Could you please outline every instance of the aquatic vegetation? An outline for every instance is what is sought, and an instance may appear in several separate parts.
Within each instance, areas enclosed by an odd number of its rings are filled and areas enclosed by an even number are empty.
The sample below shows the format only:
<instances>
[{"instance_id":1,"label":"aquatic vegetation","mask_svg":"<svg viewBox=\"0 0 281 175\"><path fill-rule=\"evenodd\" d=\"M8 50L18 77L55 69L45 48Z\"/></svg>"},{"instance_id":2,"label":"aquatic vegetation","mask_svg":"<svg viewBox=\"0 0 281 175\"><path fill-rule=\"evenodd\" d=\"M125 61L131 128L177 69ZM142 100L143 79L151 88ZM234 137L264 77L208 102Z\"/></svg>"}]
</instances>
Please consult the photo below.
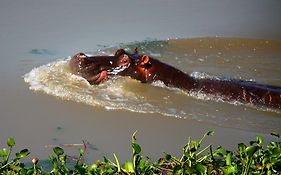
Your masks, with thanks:
<instances>
[{"instance_id":1,"label":"aquatic vegetation","mask_svg":"<svg viewBox=\"0 0 281 175\"><path fill-rule=\"evenodd\" d=\"M15 153L14 158L10 158L15 142L13 138L9 138L7 142L8 149L4 148L0 149L0 174L71 174L75 175L82 174L101 174L106 175L110 174L129 175L152 175L156 174L165 175L170 175L174 174L178 175L185 174L198 175L210 174L214 175L225 174L225 175L240 174L244 175L249 174L272 174L281 175L281 148L280 135L274 132L270 134L277 139L276 141L272 141L265 145L263 137L258 135L255 140L249 142L248 146L242 142L238 144L237 150L233 151L227 150L221 146L213 150L212 143L201 149L202 143L207 136L211 136L215 133L213 131L209 131L199 140L194 140L189 138L187 143L182 149L182 157L176 157L168 153L164 153L164 156L155 162L143 157L141 147L136 141L136 131L132 136L132 159L121 164L118 159L117 155L114 154L114 161L104 157L104 161L99 160L92 164L87 164L82 160L85 153L84 149L79 149L79 155L73 166L68 166L66 162L69 157L61 147L54 147L53 150L54 154L49 156L49 160L53 168L49 171L45 171L39 164L40 160L34 157L31 161L31 166L27 163L23 163L21 160L29 155L30 151L26 149L24 149L19 152Z\"/></svg>"}]
</instances>

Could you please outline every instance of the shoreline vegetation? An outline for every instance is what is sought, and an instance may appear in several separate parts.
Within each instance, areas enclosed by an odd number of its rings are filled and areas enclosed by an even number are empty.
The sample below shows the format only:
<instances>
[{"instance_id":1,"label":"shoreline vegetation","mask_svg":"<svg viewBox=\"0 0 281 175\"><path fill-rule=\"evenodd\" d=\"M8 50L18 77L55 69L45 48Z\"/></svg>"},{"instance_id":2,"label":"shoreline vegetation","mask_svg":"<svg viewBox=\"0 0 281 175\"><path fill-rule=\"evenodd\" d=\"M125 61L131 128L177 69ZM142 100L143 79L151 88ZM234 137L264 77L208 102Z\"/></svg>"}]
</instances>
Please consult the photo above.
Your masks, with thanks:
<instances>
[{"instance_id":1,"label":"shoreline vegetation","mask_svg":"<svg viewBox=\"0 0 281 175\"><path fill-rule=\"evenodd\" d=\"M255 140L249 142L249 144L239 143L236 150L230 151L221 146L214 149L211 143L205 147L201 147L205 138L214 134L214 131L209 131L199 140L189 139L182 149L182 154L179 158L164 152L164 156L153 162L148 158L143 158L141 147L136 141L136 131L132 136L132 159L121 164L116 154L114 154L114 161L104 157L104 160L99 160L94 163L88 164L84 162L84 156L86 148L79 150L79 155L71 165L68 162L71 157L67 155L61 147L55 146L53 149L54 154L50 155L48 162L51 166L49 171L43 168L44 161L33 157L30 163L25 163L21 160L26 157L31 153L27 148L13 154L13 149L15 145L15 141L11 136L7 141L8 148L0 148L0 174L10 175L17 174L31 175L48 174L60 175L65 174L80 175L78 174L97 175L101 174L106 175L114 174L123 175L173 175L171 174L179 175L183 174L200 175L208 174L215 175L223 174L228 175L236 174L243 175L253 174L281 175L281 143L279 133L273 132L271 134L277 141L272 141L265 145L263 136L257 135Z\"/></svg>"}]
</instances>

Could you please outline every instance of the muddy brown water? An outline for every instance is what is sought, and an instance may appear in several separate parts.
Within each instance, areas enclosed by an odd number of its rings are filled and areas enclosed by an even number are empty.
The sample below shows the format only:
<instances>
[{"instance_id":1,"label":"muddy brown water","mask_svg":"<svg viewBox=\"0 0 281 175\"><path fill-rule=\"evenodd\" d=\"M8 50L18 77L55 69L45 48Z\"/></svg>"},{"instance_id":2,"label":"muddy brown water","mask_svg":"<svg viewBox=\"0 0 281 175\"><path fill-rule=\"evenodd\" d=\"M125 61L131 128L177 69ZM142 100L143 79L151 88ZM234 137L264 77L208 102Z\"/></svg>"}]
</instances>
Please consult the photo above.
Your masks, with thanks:
<instances>
[{"instance_id":1,"label":"muddy brown water","mask_svg":"<svg viewBox=\"0 0 281 175\"><path fill-rule=\"evenodd\" d=\"M107 156L112 159L114 152L123 160L131 158L130 144L131 134L137 130L137 138L143 149L144 154L154 158L159 157L164 151L179 155L188 137L200 138L204 132L212 130L216 132L215 136L208 138L206 142L233 148L240 142L247 142L258 134L262 134L269 140L274 139L267 134L272 131L281 132L281 111L264 109L235 103L228 103L197 94L189 95L179 90L165 87L159 82L153 85L142 84L128 78L116 77L99 86L90 86L84 81L70 74L67 65L67 57L79 51L84 51L94 54L113 54L117 46L130 50L137 46L143 51L196 77L228 77L249 80L281 86L281 74L280 17L280 2L276 1L246 1L205 3L192 1L165 2L151 1L136 4L130 1L110 2L85 1L81 3L74 0L57 2L33 1L4 1L0 4L0 61L0 147L5 146L5 140L10 136L14 136L17 143L17 149L25 147L31 149L32 155L46 158L53 150L44 146L71 143L75 144L85 140L90 143L88 161L95 160ZM78 148L66 149L74 156ZM123 13L122 7L127 7L128 13ZM218 35L226 37L205 37ZM179 37L184 39L165 39ZM150 13L144 13L143 7ZM106 8L109 13L103 13ZM152 17L151 14L159 14ZM157 38L157 40L146 38Z\"/></svg>"},{"instance_id":2,"label":"muddy brown water","mask_svg":"<svg viewBox=\"0 0 281 175\"><path fill-rule=\"evenodd\" d=\"M69 70L68 62L69 58L57 60L33 69L28 73L24 75L24 79L29 85L30 89L40 93L54 96L62 102L73 101L79 105L87 105L102 112L107 112L118 120L123 120L125 116L132 117L122 124L116 122L108 121L102 125L105 129L108 122L112 124L111 129L116 129L120 135L120 130L124 129L128 127L132 129L129 133L133 133L132 123L137 122L131 120L143 118L148 121L150 117L156 123L148 127L157 130L163 126L162 120L175 120L189 125L194 122L203 125L227 128L250 132L267 133L274 131L280 132L281 115L280 110L259 107L248 104L247 105L234 101L229 102L223 101L219 98L199 93L191 93L185 92L179 89L166 87L162 82L156 82L151 85L141 83L128 77L122 77L114 76L104 83L99 85L91 85L83 78L73 75ZM242 79L280 86L281 84L281 64L279 60L281 57L281 41L254 39L230 38L216 38L201 38L138 42L117 46L130 50L137 47L142 51L176 67L197 78L206 78L210 77L220 79L231 78ZM109 48L96 51L92 54L104 55L113 53L114 48ZM93 122L100 119L97 112L92 112ZM57 126L57 133L65 132L64 126ZM166 137L173 137L168 135L170 128L179 127L176 125L165 128L167 133ZM147 124L141 125L139 120L136 124L143 127L148 131ZM84 125L80 126L75 123L79 129L86 127ZM54 141L62 142L55 137ZM76 118L82 114L75 114ZM126 127L120 129L123 124ZM114 143L118 142L113 139Z\"/></svg>"}]
</instances>

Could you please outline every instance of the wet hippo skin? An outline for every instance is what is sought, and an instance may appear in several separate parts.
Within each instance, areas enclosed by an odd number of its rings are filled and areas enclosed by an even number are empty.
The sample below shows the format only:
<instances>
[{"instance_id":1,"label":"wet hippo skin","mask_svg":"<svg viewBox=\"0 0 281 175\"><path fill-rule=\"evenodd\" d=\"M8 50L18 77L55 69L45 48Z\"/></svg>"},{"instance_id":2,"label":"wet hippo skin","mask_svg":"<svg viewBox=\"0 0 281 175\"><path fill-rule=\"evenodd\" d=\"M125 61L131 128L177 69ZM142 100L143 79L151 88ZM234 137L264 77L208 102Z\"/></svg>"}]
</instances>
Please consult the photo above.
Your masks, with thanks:
<instances>
[{"instance_id":1,"label":"wet hippo skin","mask_svg":"<svg viewBox=\"0 0 281 175\"><path fill-rule=\"evenodd\" d=\"M84 77L90 84L99 84L107 80L109 76L118 75L123 76L127 76L140 81L143 83L151 83L155 81L162 81L166 86L179 88L191 92L197 92L214 95L220 97L226 101L238 101L243 103L281 109L281 87L256 83L256 82L233 79L226 79L222 80L216 79L197 79L192 77L178 69L173 67L145 54L139 54L137 47L133 53L130 53L122 49L117 50L113 56L89 56L83 53L74 54L69 63L72 73Z\"/></svg>"}]
</instances>

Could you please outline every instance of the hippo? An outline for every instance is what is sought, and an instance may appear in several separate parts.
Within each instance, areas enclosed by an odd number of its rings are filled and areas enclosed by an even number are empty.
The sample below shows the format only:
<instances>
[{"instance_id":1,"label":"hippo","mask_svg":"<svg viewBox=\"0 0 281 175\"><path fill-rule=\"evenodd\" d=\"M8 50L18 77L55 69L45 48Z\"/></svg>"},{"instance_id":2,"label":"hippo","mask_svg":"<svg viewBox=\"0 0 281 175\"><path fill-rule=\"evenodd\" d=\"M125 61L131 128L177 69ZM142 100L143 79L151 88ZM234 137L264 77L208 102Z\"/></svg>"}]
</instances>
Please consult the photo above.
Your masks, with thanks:
<instances>
[{"instance_id":1,"label":"hippo","mask_svg":"<svg viewBox=\"0 0 281 175\"><path fill-rule=\"evenodd\" d=\"M217 97L229 102L236 101L246 104L281 109L281 87L277 86L262 84L251 81L236 79L223 79L211 78L199 79L195 78L172 66L162 62L146 54L140 54L136 48L132 54L122 49L118 49L113 56L91 56L84 53L78 53L73 56L69 62L70 69L73 74L80 76L86 79L90 84L95 85L99 84L105 81L110 77L115 75L124 76L128 76L143 83L152 83L156 81L162 81L166 86L178 88L188 92L198 92Z\"/></svg>"}]
</instances>

